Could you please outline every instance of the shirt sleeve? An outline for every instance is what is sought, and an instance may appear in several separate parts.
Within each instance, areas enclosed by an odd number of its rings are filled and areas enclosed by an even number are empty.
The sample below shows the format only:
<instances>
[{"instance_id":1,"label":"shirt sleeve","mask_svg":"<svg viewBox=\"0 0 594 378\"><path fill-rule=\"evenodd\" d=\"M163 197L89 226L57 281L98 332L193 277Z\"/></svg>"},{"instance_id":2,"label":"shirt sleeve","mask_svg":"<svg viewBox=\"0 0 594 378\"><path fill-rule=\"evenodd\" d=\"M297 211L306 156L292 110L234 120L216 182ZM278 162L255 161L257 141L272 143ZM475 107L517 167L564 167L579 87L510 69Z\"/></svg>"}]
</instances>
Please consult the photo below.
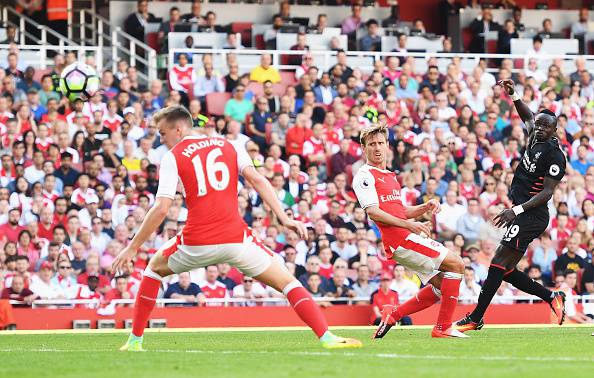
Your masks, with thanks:
<instances>
[{"instance_id":1,"label":"shirt sleeve","mask_svg":"<svg viewBox=\"0 0 594 378\"><path fill-rule=\"evenodd\" d=\"M548 166L547 171L545 175L550 178L559 181L564 177L566 168L566 159L563 153L560 149L555 150L550 156L548 162Z\"/></svg>"},{"instance_id":2,"label":"shirt sleeve","mask_svg":"<svg viewBox=\"0 0 594 378\"><path fill-rule=\"evenodd\" d=\"M375 181L374 176L367 172L358 172L355 176L353 183L353 188L354 190L360 205L364 209L371 206L375 206L379 205L379 201L376 189L375 188Z\"/></svg>"},{"instance_id":3,"label":"shirt sleeve","mask_svg":"<svg viewBox=\"0 0 594 378\"><path fill-rule=\"evenodd\" d=\"M159 184L157 192L156 197L166 197L171 199L175 199L176 189L177 191L178 175L178 171L177 164L172 152L168 151L163 157L161 162L159 174Z\"/></svg>"}]
</instances>

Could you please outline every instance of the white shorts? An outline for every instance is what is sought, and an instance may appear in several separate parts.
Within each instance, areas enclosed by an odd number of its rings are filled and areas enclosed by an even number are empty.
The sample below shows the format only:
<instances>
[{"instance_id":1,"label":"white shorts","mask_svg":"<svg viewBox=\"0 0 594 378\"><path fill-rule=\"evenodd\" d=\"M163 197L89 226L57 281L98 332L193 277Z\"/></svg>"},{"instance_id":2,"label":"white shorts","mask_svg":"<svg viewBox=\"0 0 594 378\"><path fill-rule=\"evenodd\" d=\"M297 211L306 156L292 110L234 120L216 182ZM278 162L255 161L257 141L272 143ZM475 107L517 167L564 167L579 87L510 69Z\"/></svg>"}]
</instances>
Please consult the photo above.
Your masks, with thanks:
<instances>
[{"instance_id":1,"label":"white shorts","mask_svg":"<svg viewBox=\"0 0 594 378\"><path fill-rule=\"evenodd\" d=\"M411 233L401 244L398 248L389 247L395 261L416 273L425 286L430 279L439 273L439 268L450 250L437 241Z\"/></svg>"},{"instance_id":2,"label":"white shorts","mask_svg":"<svg viewBox=\"0 0 594 378\"><path fill-rule=\"evenodd\" d=\"M162 248L164 256L168 257L168 267L177 274L199 268L220 263L228 263L238 269L247 276L254 277L263 273L272 263L275 254L265 246L249 230L244 233L244 239L242 243L234 243L194 246L182 244L182 240L179 235L165 243Z\"/></svg>"}]
</instances>

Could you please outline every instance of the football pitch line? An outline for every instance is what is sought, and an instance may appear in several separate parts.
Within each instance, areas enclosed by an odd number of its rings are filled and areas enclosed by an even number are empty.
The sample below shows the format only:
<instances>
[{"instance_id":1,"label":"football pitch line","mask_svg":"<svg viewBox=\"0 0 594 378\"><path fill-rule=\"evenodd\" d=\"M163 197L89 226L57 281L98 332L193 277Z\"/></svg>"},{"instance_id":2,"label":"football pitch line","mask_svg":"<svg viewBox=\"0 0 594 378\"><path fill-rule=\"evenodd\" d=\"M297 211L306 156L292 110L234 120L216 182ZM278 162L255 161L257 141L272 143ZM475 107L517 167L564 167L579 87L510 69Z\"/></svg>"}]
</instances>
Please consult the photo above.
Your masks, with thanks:
<instances>
[{"instance_id":1,"label":"football pitch line","mask_svg":"<svg viewBox=\"0 0 594 378\"><path fill-rule=\"evenodd\" d=\"M244 355L267 355L317 357L324 357L335 356L389 359L432 360L438 360L499 361L542 362L594 362L594 357L576 357L554 356L538 357L498 356L462 356L442 355L383 353L350 352L300 351L288 351L284 352L276 351L257 351L235 350L217 350L195 349L182 350L162 349L149 349L140 353L157 353L162 354L166 353L177 354L185 353L189 354L222 355L228 354L233 355L243 354ZM118 351L115 349L64 349L42 348L23 349L17 348L6 348L0 349L0 353L98 353L113 353Z\"/></svg>"},{"instance_id":2,"label":"football pitch line","mask_svg":"<svg viewBox=\"0 0 594 378\"><path fill-rule=\"evenodd\" d=\"M198 333L221 332L243 332L306 331L311 330L307 327L303 326L294 326L290 327L212 327L190 328L147 328L144 333ZM62 334L92 334L129 333L132 329L51 329L47 330L28 330L0 331L0 338L4 335L39 335ZM487 324L484 329L517 329L560 328L590 328L594 332L594 326L590 324L568 324L561 326L554 324ZM378 327L372 326L330 326L330 330L364 330L373 331ZM433 325L414 325L394 328L394 330L428 330L433 328Z\"/></svg>"}]
</instances>

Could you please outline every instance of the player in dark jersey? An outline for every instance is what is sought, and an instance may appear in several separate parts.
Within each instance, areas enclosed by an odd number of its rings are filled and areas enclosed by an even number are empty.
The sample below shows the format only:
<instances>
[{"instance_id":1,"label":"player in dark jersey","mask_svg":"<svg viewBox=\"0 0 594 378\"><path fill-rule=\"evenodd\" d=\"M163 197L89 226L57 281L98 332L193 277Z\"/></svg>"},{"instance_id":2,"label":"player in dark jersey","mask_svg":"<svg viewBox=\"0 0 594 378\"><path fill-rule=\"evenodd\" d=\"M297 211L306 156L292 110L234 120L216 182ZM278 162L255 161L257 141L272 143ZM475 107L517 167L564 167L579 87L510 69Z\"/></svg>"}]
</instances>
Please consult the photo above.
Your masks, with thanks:
<instances>
[{"instance_id":1,"label":"player in dark jersey","mask_svg":"<svg viewBox=\"0 0 594 378\"><path fill-rule=\"evenodd\" d=\"M495 226L508 228L491 262L487 278L480 293L477 306L474 311L456 323L457 329L463 332L481 329L483 325L483 316L492 299L503 280L511 284L520 290L538 297L549 304L557 317L559 325L563 324L565 313L565 294L561 292L552 292L516 269L517 264L525 253L528 245L545 231L549 221L549 216L547 204L565 173L566 159L555 136L556 132L557 119L554 113L546 109L541 111L535 116L514 90L514 81L504 80L497 83L505 89L511 97L520 116L527 128L528 137L521 161L516 169L511 186L511 196L514 206L510 209L505 209L494 218Z\"/></svg>"}]
</instances>

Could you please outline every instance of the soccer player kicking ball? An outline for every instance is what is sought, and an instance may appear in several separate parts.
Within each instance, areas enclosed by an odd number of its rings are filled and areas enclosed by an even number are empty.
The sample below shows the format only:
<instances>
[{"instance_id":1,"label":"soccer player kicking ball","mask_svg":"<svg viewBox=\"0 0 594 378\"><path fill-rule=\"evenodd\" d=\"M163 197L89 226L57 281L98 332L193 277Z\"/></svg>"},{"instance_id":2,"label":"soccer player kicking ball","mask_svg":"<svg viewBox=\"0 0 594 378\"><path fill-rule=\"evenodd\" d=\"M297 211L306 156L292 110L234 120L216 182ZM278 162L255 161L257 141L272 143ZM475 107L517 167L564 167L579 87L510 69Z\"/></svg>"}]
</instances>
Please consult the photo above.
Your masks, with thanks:
<instances>
[{"instance_id":1,"label":"soccer player kicking ball","mask_svg":"<svg viewBox=\"0 0 594 378\"><path fill-rule=\"evenodd\" d=\"M245 274L284 293L297 314L314 332L325 348L359 348L362 344L358 340L338 337L331 333L320 309L296 278L291 275L277 257L251 232L238 213L237 187L239 173L256 189L284 226L296 232L303 238L308 234L302 223L291 219L285 214L268 180L257 172L245 150L237 150L223 138L193 134L191 114L182 106L172 106L160 111L152 117L159 130L162 142L170 149L161 160L159 183L155 204L148 212L139 230L130 243L114 260L113 268L116 272L134 258L138 249L164 220L174 200L178 181L181 181L189 213L187 223L181 232L162 246L151 259L144 273L137 296L134 309L133 330L121 351L141 351L145 326L154 306L163 277L188 271L197 268L225 262L236 267Z\"/></svg>"},{"instance_id":2,"label":"soccer player kicking ball","mask_svg":"<svg viewBox=\"0 0 594 378\"><path fill-rule=\"evenodd\" d=\"M468 337L452 327L452 317L457 304L460 285L464 270L464 264L460 257L451 252L440 243L425 237L431 233L427 224L413 220L427 212L436 213L440 211L440 203L434 199L418 206L404 206L401 197L401 188L395 173L386 169L386 163L388 131L386 127L377 125L363 130L360 137L367 162L356 174L352 185L361 206L380 229L386 254L389 258L393 258L406 267L416 272L426 286L418 292L416 296L399 306L387 305L383 307L380 325L374 334L374 338L381 338L403 317L417 312L429 307L441 299L441 305L436 325L432 331L432 337Z\"/></svg>"},{"instance_id":3,"label":"soccer player kicking ball","mask_svg":"<svg viewBox=\"0 0 594 378\"><path fill-rule=\"evenodd\" d=\"M566 159L555 136L557 123L557 119L554 113L548 110L542 110L535 116L514 90L514 83L511 79L498 82L508 93L512 99L520 117L527 127L528 136L522 159L515 172L511 186L511 198L515 207L511 209L505 209L494 218L495 226L508 228L491 262L488 274L478 299L478 303L474 311L456 323L458 329L463 332L470 330L480 330L483 326L483 316L498 288L504 280L520 290L539 297L550 305L558 320L559 325L563 324L565 313L565 295L562 291L552 292L515 268L525 253L529 244L546 230L549 222L548 202L551 198L556 187L565 174Z\"/></svg>"}]
</instances>

